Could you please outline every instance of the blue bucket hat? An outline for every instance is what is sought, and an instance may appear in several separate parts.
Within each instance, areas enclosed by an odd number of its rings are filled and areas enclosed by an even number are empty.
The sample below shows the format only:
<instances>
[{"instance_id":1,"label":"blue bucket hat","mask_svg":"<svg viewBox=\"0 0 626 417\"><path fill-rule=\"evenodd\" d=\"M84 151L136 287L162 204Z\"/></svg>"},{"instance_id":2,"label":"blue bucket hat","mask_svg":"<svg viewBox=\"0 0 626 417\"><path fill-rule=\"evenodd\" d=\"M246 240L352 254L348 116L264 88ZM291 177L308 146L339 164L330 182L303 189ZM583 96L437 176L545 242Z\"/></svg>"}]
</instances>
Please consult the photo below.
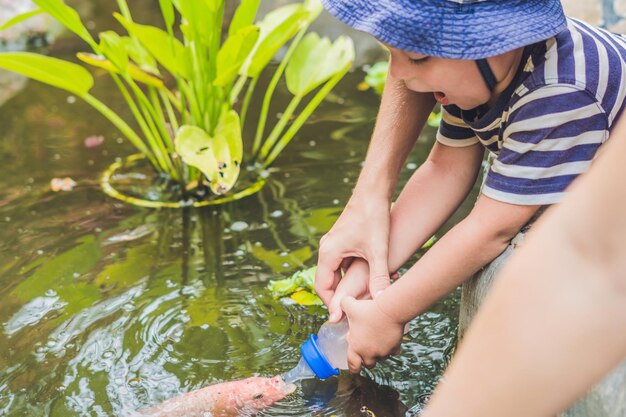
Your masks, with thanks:
<instances>
[{"instance_id":1,"label":"blue bucket hat","mask_svg":"<svg viewBox=\"0 0 626 417\"><path fill-rule=\"evenodd\" d=\"M406 51L436 57L455 59L478 60L497 55L552 37L566 28L567 23L559 0L340 0L321 0L325 8L334 16L355 29L369 33L379 40L393 47Z\"/></svg>"}]
</instances>

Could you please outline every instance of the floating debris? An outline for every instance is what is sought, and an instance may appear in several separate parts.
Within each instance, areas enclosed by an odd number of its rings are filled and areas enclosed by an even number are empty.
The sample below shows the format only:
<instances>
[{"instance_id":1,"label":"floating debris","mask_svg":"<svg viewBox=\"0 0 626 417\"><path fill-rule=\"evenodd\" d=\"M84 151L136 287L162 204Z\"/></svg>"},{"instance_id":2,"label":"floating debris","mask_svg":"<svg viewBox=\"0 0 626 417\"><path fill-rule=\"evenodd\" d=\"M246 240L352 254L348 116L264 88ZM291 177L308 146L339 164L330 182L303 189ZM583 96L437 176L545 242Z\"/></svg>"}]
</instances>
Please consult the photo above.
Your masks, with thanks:
<instances>
[{"instance_id":1,"label":"floating debris","mask_svg":"<svg viewBox=\"0 0 626 417\"><path fill-rule=\"evenodd\" d=\"M84 139L84 146L87 148L93 148L101 145L104 141L104 136L100 135L92 135Z\"/></svg>"},{"instance_id":2,"label":"floating debris","mask_svg":"<svg viewBox=\"0 0 626 417\"><path fill-rule=\"evenodd\" d=\"M138 226L137 228L131 230L127 230L122 233L109 237L106 241L107 243L111 243L126 242L135 240L141 238L150 234L154 232L154 226L146 224Z\"/></svg>"},{"instance_id":3,"label":"floating debris","mask_svg":"<svg viewBox=\"0 0 626 417\"><path fill-rule=\"evenodd\" d=\"M249 227L248 223L247 223L243 221L235 221L230 227L231 230L235 232L240 232L248 228Z\"/></svg>"},{"instance_id":4,"label":"floating debris","mask_svg":"<svg viewBox=\"0 0 626 417\"><path fill-rule=\"evenodd\" d=\"M66 191L72 191L77 184L74 180L69 177L63 178L53 178L50 183L50 187L53 192Z\"/></svg>"}]
</instances>

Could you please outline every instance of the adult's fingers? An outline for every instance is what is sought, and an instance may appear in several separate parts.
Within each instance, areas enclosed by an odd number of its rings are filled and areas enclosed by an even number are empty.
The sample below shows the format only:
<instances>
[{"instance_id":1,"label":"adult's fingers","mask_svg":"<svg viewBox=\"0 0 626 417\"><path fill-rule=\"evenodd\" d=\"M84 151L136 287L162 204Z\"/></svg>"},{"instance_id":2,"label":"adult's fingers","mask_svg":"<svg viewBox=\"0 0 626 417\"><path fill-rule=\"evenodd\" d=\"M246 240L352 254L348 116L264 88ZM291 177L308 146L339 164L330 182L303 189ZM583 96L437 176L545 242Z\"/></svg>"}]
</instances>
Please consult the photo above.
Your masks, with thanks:
<instances>
[{"instance_id":1,"label":"adult's fingers","mask_svg":"<svg viewBox=\"0 0 626 417\"><path fill-rule=\"evenodd\" d=\"M315 276L314 288L316 293L324 303L325 305L329 305L338 283L341 278L340 265L343 258L331 257L325 254L320 250Z\"/></svg>"}]
</instances>

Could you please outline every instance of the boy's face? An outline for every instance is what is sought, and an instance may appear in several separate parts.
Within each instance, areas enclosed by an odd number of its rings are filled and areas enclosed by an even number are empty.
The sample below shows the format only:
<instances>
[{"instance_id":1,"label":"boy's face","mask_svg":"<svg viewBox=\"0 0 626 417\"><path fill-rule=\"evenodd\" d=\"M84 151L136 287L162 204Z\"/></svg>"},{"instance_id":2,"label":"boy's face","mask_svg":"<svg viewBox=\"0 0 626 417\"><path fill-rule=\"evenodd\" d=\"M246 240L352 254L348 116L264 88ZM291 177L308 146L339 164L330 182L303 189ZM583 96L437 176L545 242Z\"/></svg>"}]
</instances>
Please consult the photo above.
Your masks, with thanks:
<instances>
[{"instance_id":1,"label":"boy's face","mask_svg":"<svg viewBox=\"0 0 626 417\"><path fill-rule=\"evenodd\" d=\"M432 92L439 103L443 105L453 104L465 110L471 109L488 102L491 95L482 78L474 61L438 58L407 52L387 45L391 57L390 61L389 74L393 77L403 81L408 89L417 92Z\"/></svg>"}]
</instances>

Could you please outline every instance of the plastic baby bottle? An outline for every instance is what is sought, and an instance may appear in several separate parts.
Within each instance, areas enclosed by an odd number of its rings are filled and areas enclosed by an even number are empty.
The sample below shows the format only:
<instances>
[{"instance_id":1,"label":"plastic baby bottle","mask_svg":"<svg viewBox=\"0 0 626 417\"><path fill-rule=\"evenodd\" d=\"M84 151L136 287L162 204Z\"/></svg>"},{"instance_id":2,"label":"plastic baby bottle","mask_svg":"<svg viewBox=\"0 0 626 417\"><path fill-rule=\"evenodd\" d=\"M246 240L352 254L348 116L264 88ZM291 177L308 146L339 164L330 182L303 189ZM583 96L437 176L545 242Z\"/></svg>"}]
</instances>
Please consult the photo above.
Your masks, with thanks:
<instances>
[{"instance_id":1,"label":"plastic baby bottle","mask_svg":"<svg viewBox=\"0 0 626 417\"><path fill-rule=\"evenodd\" d=\"M292 382L313 377L324 379L334 375L338 375L340 369L348 369L347 358L347 352L348 344L346 338L349 328L348 321L345 317L340 322L336 323L325 322L320 328L317 335L312 334L301 346L301 352L302 356L297 366L283 375L283 379L287 382Z\"/></svg>"}]
</instances>

